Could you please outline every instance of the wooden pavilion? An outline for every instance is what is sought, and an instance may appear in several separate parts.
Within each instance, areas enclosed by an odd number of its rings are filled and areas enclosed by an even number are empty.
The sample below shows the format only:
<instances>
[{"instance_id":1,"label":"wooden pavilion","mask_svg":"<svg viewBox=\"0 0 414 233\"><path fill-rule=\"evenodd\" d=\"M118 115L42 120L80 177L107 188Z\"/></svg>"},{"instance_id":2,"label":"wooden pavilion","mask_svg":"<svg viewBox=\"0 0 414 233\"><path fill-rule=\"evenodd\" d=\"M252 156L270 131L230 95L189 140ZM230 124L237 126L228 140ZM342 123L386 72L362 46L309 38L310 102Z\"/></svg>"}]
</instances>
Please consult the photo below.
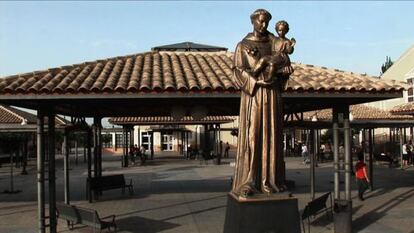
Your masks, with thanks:
<instances>
[{"instance_id":1,"label":"wooden pavilion","mask_svg":"<svg viewBox=\"0 0 414 233\"><path fill-rule=\"evenodd\" d=\"M94 129L89 138L93 137L95 142L94 176L100 176L101 121L103 117L147 116L169 116L178 107L183 108L185 115L192 115L200 105L207 110L206 115L212 116L227 115L233 116L239 113L240 96L239 89L232 80L233 54L228 52L163 52L153 51L148 52L99 60L0 78L0 103L37 110L37 131L39 232L45 232L44 158L45 152L43 141L46 135L44 129L44 119L48 116L49 162L49 222L50 232L56 232L56 195L55 174L54 115L60 114L72 117L74 126L83 124L88 116L94 118ZM345 156L345 201L351 204L350 185L350 136L349 105L401 97L406 84L400 82L381 80L375 77L310 65L296 63L292 65L295 70L282 95L285 114L290 115L317 109L333 108L334 149L338 144L338 127L344 128ZM335 166L335 198L339 200L339 168ZM68 167L65 163L65 201L69 204L68 187ZM91 178L91 151L88 155L88 178ZM333 154L337 157L337 148Z\"/></svg>"},{"instance_id":2,"label":"wooden pavilion","mask_svg":"<svg viewBox=\"0 0 414 233\"><path fill-rule=\"evenodd\" d=\"M362 104L349 106L350 127L353 129L360 130L361 138L365 145L364 149L367 153L367 158L369 177L371 177L370 188L373 190L374 181L373 170L375 135L375 129L380 128L389 128L390 134L389 142L392 144L396 142L396 135L400 138L406 138L406 129L409 128L412 136L413 128L414 124L412 116L393 115L390 111L382 110L378 108L372 107ZM315 182L314 177L315 173L316 157L319 154L321 130L332 128L332 123L334 111L333 109L323 109L321 110L310 111L295 115L298 117L293 119L291 118L287 119L284 126L288 129L299 129L303 130L305 137L312 140L307 140L311 149L311 162L310 166L311 172L311 195L314 196L315 190ZM285 143L293 143L286 139ZM338 161L343 165L344 161Z\"/></svg>"}]
</instances>

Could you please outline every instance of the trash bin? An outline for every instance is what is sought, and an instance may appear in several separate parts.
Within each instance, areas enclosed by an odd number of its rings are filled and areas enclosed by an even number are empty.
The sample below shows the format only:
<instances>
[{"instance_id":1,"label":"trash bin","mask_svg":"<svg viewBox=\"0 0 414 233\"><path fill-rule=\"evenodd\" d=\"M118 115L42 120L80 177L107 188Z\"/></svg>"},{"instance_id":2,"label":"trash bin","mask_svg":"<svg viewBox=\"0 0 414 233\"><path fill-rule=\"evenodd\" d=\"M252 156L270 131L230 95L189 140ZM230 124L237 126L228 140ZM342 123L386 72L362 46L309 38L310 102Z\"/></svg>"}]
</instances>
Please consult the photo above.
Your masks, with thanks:
<instances>
[{"instance_id":1,"label":"trash bin","mask_svg":"<svg viewBox=\"0 0 414 233\"><path fill-rule=\"evenodd\" d=\"M334 199L334 232L337 233L351 233L352 231L352 201Z\"/></svg>"}]
</instances>

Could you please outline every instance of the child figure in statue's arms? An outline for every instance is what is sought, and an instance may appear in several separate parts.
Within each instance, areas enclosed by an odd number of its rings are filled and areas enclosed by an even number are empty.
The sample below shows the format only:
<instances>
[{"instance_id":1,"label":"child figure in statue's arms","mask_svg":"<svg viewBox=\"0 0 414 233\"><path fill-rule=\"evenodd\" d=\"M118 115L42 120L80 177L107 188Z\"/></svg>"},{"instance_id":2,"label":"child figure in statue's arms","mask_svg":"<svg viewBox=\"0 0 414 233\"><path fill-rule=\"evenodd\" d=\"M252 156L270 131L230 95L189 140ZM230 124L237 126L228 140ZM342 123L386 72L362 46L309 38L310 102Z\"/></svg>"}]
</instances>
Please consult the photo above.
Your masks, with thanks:
<instances>
[{"instance_id":1,"label":"child figure in statue's arms","mask_svg":"<svg viewBox=\"0 0 414 233\"><path fill-rule=\"evenodd\" d=\"M252 71L253 76L257 77L262 70L268 66L269 66L268 73L264 81L269 82L273 82L272 78L277 74L287 77L294 72L288 55L293 53L294 49L294 45L296 44L296 40L293 38L289 40L285 36L289 30L289 24L283 20L276 23L275 27L278 37L273 38L272 47L272 55L262 57L256 64Z\"/></svg>"}]
</instances>

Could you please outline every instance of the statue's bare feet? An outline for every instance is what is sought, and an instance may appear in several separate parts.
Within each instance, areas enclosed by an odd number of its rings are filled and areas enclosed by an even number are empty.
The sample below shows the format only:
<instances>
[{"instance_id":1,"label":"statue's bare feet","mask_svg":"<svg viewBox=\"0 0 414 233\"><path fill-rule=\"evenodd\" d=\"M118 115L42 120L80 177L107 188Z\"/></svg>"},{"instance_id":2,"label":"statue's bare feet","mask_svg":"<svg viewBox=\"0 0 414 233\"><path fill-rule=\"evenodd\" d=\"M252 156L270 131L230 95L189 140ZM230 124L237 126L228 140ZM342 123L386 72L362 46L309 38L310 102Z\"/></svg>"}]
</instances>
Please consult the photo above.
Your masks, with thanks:
<instances>
[{"instance_id":1,"label":"statue's bare feet","mask_svg":"<svg viewBox=\"0 0 414 233\"><path fill-rule=\"evenodd\" d=\"M280 192L280 188L276 185L272 184L273 191L274 189L276 193Z\"/></svg>"},{"instance_id":2,"label":"statue's bare feet","mask_svg":"<svg viewBox=\"0 0 414 233\"><path fill-rule=\"evenodd\" d=\"M240 195L245 198L247 198L253 195L254 193L254 191L250 186L246 185L240 189Z\"/></svg>"},{"instance_id":3,"label":"statue's bare feet","mask_svg":"<svg viewBox=\"0 0 414 233\"><path fill-rule=\"evenodd\" d=\"M265 194L271 194L273 191L273 189L267 185L263 185L262 188L262 192Z\"/></svg>"}]
</instances>

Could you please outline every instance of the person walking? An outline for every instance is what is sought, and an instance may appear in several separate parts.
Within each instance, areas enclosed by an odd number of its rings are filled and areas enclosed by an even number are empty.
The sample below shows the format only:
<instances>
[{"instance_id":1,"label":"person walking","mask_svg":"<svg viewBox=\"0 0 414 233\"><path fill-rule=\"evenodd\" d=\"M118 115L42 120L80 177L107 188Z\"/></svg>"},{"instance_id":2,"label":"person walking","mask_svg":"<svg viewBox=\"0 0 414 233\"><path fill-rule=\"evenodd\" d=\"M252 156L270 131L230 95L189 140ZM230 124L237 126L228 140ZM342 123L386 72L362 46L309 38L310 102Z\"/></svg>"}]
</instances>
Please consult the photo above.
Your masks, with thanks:
<instances>
[{"instance_id":1,"label":"person walking","mask_svg":"<svg viewBox=\"0 0 414 233\"><path fill-rule=\"evenodd\" d=\"M322 163L324 162L325 156L325 148L326 150L325 144L322 143L320 146L319 153L319 159L321 160L318 160Z\"/></svg>"},{"instance_id":2,"label":"person walking","mask_svg":"<svg viewBox=\"0 0 414 233\"><path fill-rule=\"evenodd\" d=\"M355 167L356 173L356 178L358 189L358 196L359 200L363 201L364 199L363 195L364 193L368 188L370 180L369 179L367 175L366 167L367 167L364 161L363 155L359 154L358 155L358 161Z\"/></svg>"},{"instance_id":3,"label":"person walking","mask_svg":"<svg viewBox=\"0 0 414 233\"><path fill-rule=\"evenodd\" d=\"M403 160L402 168L403 168L408 165L409 158L408 151L408 145L406 142L403 144L402 151L402 162Z\"/></svg>"},{"instance_id":4,"label":"person walking","mask_svg":"<svg viewBox=\"0 0 414 233\"><path fill-rule=\"evenodd\" d=\"M412 140L409 140L407 147L407 152L409 159L409 165L414 165L413 149L414 149L413 147Z\"/></svg>"},{"instance_id":5,"label":"person walking","mask_svg":"<svg viewBox=\"0 0 414 233\"><path fill-rule=\"evenodd\" d=\"M224 153L224 158L229 158L229 154L230 146L228 142L226 142L226 145Z\"/></svg>"},{"instance_id":6,"label":"person walking","mask_svg":"<svg viewBox=\"0 0 414 233\"><path fill-rule=\"evenodd\" d=\"M146 150L144 146L142 144L140 147L141 161L141 165L143 165L145 163L146 159L146 153L145 155Z\"/></svg>"},{"instance_id":7,"label":"person walking","mask_svg":"<svg viewBox=\"0 0 414 233\"><path fill-rule=\"evenodd\" d=\"M301 148L301 152L303 159L303 163L306 164L310 162L309 160L308 153L308 149L306 144L303 144Z\"/></svg>"}]
</instances>

